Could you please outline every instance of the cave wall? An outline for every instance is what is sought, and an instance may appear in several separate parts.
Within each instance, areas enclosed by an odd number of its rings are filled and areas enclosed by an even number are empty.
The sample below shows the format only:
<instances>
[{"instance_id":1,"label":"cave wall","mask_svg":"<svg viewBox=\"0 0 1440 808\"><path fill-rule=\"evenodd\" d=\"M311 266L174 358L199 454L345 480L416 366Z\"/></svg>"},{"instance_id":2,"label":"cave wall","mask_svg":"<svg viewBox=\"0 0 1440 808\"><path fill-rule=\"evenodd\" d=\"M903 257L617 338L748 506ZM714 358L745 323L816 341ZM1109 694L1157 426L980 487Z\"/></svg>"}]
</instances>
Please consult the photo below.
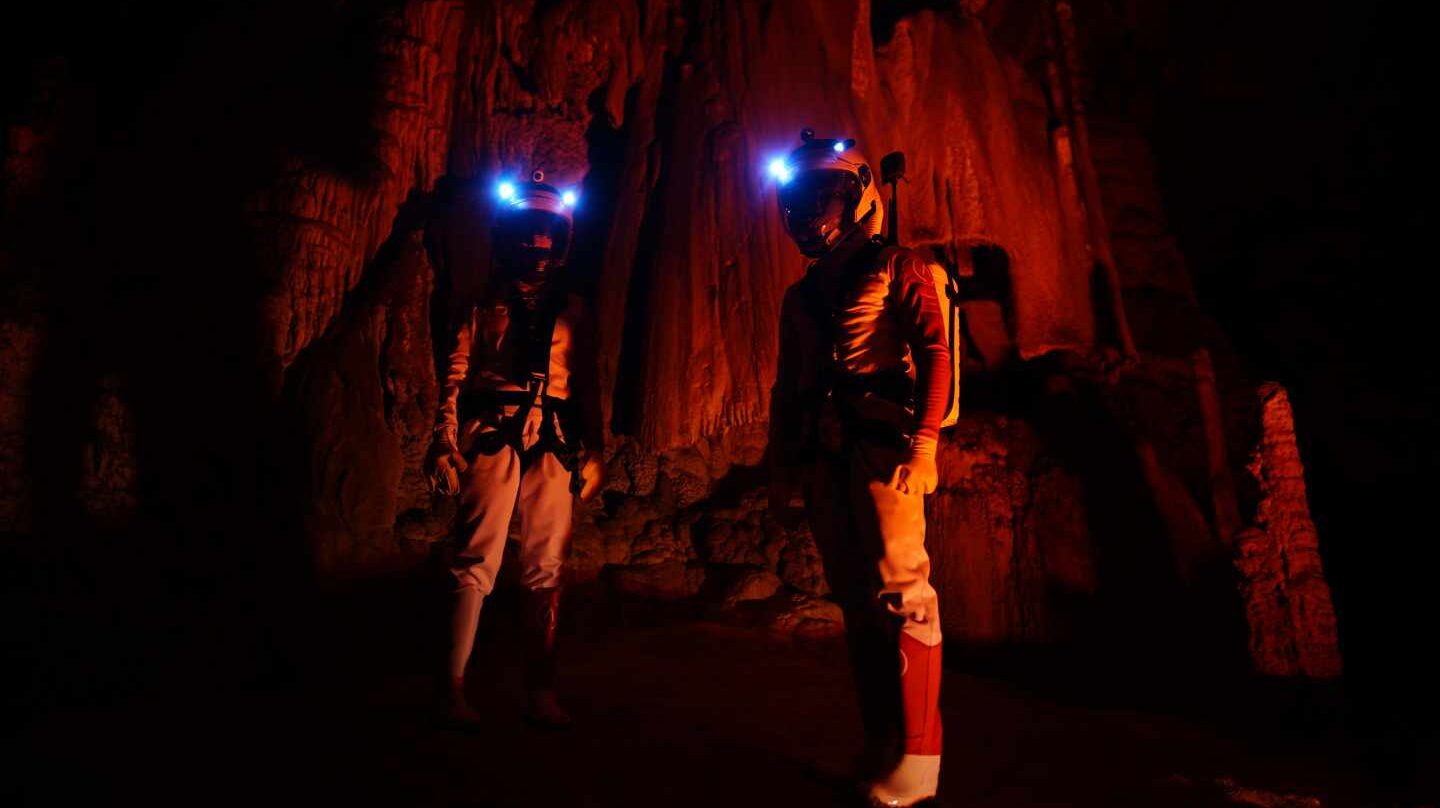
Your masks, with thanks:
<instances>
[{"instance_id":1,"label":"cave wall","mask_svg":"<svg viewBox=\"0 0 1440 808\"><path fill-rule=\"evenodd\" d=\"M1173 636L1191 590L1233 592L1229 531L1264 521L1266 496L1240 482L1234 508L1220 508L1263 434L1253 380L1227 372L1218 410L1206 395L1194 351L1211 345L1223 370L1236 364L1200 312L1158 200L1144 136L1123 120L1085 109L1084 57L1065 3L944 4L896 17L857 2L461 2L414 0L339 10L304 7L315 30L344 22L344 67L307 88L350 87L338 124L312 125L226 176L204 214L219 213L229 259L212 267L226 290L245 296L224 318L229 363L207 368L229 419L261 412L235 442L265 444L257 468L280 471L265 494L282 527L292 515L307 566L320 581L367 579L414 568L435 554L452 505L427 494L418 471L434 409L436 341L453 309L484 284L489 187L495 176L542 168L553 182L583 185L573 272L600 312L611 476L604 499L585 511L575 542L575 579L650 598L673 599L714 592L724 602L783 601L772 622L779 632L833 633L837 627L808 530L786 530L767 515L758 490L780 297L804 265L780 229L762 167L794 144L800 127L856 137L872 161L897 148L908 154L901 239L967 269L977 247L1004 255L1011 291L992 321L1009 352L966 382L968 414L940 453L944 487L930 503L933 552L949 635L978 644L1052 642L1103 630ZM147 423L201 424L204 415L156 404L172 371L128 360L97 364L75 486L92 520L119 522L189 487L134 483L174 471L175 451L147 452ZM46 321L7 315L0 464L23 482L33 387L27 381ZM123 343L141 354L209 324L203 309L166 319L184 293L147 296L154 330ZM30 125L11 128L6 187L7 212L43 153ZM0 519L20 530L32 495L21 483L0 490ZM183 241L190 255L223 251L197 235ZM164 127L175 113L153 103L142 120ZM1140 354L1119 365L1131 322ZM155 285L180 290L179 275L157 274ZM322 48L299 65L327 64L331 55ZM267 516L234 531L269 528Z\"/></svg>"},{"instance_id":2,"label":"cave wall","mask_svg":"<svg viewBox=\"0 0 1440 808\"><path fill-rule=\"evenodd\" d=\"M396 216L407 195L427 195L437 215L405 226L425 230L439 275L443 308L483 284L486 190L493 176L541 167L561 184L585 180L591 151L607 136L618 165L604 187L616 200L593 199L604 217L580 222L592 254L576 256L577 272L589 271L604 324L606 403L617 434L660 458L682 507L691 505L733 466L760 461L768 387L774 371L778 301L804 268L773 216L772 190L760 174L764 161L790 147L801 124L856 135L873 155L904 148L911 167L904 222L911 241L951 260L973 243L1004 249L1015 279L1014 340L1022 357L1058 348L1087 349L1093 338L1089 264L1073 203L1065 215L1068 177L1058 175L1046 125L1049 114L1043 87L989 39L983 23L951 12L900 20L878 48L871 37L869 5L721 3L671 7L569 3L472 7L433 2L396 5L373 30L378 60L371 160L347 173L297 160L251 204L263 264L275 272L262 308L265 359L278 379L312 347L352 327L343 303L366 274L392 271L376 253L385 238L400 238ZM374 499L342 497L352 514L337 522L361 533L397 507L388 482ZM336 510L334 492L325 487L308 498L314 510ZM424 389L429 370L411 366L413 390Z\"/></svg>"},{"instance_id":3,"label":"cave wall","mask_svg":"<svg viewBox=\"0 0 1440 808\"><path fill-rule=\"evenodd\" d=\"M696 4L685 9L621 4L505 4L472 8L436 2L406 4L389 12L375 34L378 63L371 166L344 174L298 162L252 206L277 272L264 306L266 350L280 372L326 328L389 230L407 193L432 191L441 176L482 181L540 166L562 185L583 180L596 130L617 130L627 143L615 182L606 236L596 282L606 335L607 390L622 376L641 393L619 414L626 431L654 450L686 445L762 420L773 364L778 297L804 268L772 216L772 193L758 168L794 145L800 124L857 135L873 159L894 148L906 150L912 170L904 220L910 244L937 247L951 257L966 244L993 244L1007 251L1015 277L1015 338L1022 356L1088 346L1094 337L1082 224L1063 211L1068 177L1058 176L1047 133L1044 90L989 39L982 23L929 12L901 21L883 46L871 42L869 4ZM450 280L459 294L483 281L484 231L459 224L449 238Z\"/></svg>"}]
</instances>

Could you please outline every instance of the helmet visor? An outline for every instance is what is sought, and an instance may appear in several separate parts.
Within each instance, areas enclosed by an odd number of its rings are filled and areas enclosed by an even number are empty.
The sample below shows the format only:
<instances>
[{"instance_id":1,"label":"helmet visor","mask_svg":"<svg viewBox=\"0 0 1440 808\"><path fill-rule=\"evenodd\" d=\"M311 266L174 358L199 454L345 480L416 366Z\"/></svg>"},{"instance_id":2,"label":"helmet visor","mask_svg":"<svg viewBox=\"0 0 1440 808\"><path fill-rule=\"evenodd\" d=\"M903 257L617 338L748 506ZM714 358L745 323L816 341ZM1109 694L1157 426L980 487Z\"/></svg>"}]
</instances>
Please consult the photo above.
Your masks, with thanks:
<instances>
[{"instance_id":1,"label":"helmet visor","mask_svg":"<svg viewBox=\"0 0 1440 808\"><path fill-rule=\"evenodd\" d=\"M568 252L571 230L569 221L563 216L548 211L531 209L503 213L496 222L493 231L493 245L495 260L516 270L563 262Z\"/></svg>"},{"instance_id":2,"label":"helmet visor","mask_svg":"<svg viewBox=\"0 0 1440 808\"><path fill-rule=\"evenodd\" d=\"M795 238L814 237L819 231L839 227L843 216L854 209L860 198L861 190L859 179L850 172L835 170L815 170L801 173L790 182L780 187L778 194L780 207L787 231Z\"/></svg>"}]
</instances>

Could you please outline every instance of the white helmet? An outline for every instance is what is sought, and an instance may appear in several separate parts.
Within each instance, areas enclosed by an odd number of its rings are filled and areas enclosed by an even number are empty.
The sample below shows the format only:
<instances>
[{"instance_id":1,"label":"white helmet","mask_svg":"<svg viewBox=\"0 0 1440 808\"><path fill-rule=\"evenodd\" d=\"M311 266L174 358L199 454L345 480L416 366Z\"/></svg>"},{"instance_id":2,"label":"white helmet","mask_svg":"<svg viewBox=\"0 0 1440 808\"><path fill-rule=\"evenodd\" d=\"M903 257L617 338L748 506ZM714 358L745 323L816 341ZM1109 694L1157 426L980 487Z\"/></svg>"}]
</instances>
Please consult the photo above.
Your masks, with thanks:
<instances>
[{"instance_id":1,"label":"white helmet","mask_svg":"<svg viewBox=\"0 0 1440 808\"><path fill-rule=\"evenodd\" d=\"M561 190L544 182L544 172L534 171L529 182L502 180L497 183L495 190L498 201L492 226L492 245L495 259L505 273L537 279L545 276L551 270L564 264L573 238L573 210L578 201L578 192L573 189Z\"/></svg>"},{"instance_id":2,"label":"white helmet","mask_svg":"<svg viewBox=\"0 0 1440 808\"><path fill-rule=\"evenodd\" d=\"M855 228L862 228L869 237L880 235L884 212L875 177L863 155L856 150L854 139L816 139L813 130L807 128L801 131L802 145L783 158L772 160L768 169L777 182L777 198L786 231L805 255L812 258L823 256Z\"/></svg>"}]
</instances>

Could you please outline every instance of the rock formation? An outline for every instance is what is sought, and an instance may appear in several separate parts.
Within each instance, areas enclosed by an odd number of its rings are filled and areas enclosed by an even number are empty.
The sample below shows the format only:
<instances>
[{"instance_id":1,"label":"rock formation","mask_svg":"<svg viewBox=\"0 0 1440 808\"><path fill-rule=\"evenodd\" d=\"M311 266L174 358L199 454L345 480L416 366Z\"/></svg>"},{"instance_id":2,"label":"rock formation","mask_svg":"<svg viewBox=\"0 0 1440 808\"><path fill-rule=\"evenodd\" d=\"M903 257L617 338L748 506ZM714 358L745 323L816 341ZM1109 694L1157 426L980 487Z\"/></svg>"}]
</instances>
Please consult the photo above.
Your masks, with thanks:
<instances>
[{"instance_id":1,"label":"rock formation","mask_svg":"<svg viewBox=\"0 0 1440 808\"><path fill-rule=\"evenodd\" d=\"M1248 469L1262 492L1253 525L1239 531L1236 564L1242 576L1241 585L1250 626L1250 649L1256 670L1269 675L1329 678L1340 676L1343 666L1337 642L1334 611L1321 560L1318 534L1311 518L1304 480L1304 470L1295 441L1293 413L1285 389L1271 382L1260 387L1262 437L1250 456Z\"/></svg>"},{"instance_id":2,"label":"rock formation","mask_svg":"<svg viewBox=\"0 0 1440 808\"><path fill-rule=\"evenodd\" d=\"M979 644L1070 641L1099 625L1077 617L1097 598L1143 612L1193 586L1237 544L1257 666L1265 672L1329 677L1339 671L1333 624L1289 424L1271 393L1256 470L1263 492L1254 526L1235 535L1233 493L1220 490L1230 458L1243 457L1243 376L1197 379L1193 352L1221 342L1199 312L1184 264L1163 220L1143 136L1086 108L1085 19L1066 2L941 3L898 17L867 2L639 2L411 0L321 13L346 22L365 70L334 79L363 100L352 140L294 149L225 204L241 230L221 283L255 293L229 319L255 365L259 432L279 423L273 457L297 473L270 506L297 515L311 570L323 580L364 579L416 567L444 537L450 504L429 497L418 474L435 404L436 338L448 316L485 283L490 185L496 177L543 169L552 181L583 187L573 271L600 314L611 484L576 532L574 575L638 596L678 600L714 588L725 603L793 599L775 626L804 634L834 633L817 554L807 530L785 530L766 513L759 485L780 298L804 265L781 231L763 165L795 144L800 127L855 137L873 162L894 149L908 154L901 239L999 290L966 306L974 343L966 384L967 416L941 450L944 485L931 502L931 541L949 636ZM136 380L101 366L76 490L96 521L130 519L146 496L146 460L154 407L133 418L126 397ZM26 312L19 282L0 323L0 531L25 531L29 507L26 436L37 402L31 377L48 324ZM11 125L4 169L7 220L45 170L46 118ZM0 270L25 260L0 255Z\"/></svg>"}]
</instances>

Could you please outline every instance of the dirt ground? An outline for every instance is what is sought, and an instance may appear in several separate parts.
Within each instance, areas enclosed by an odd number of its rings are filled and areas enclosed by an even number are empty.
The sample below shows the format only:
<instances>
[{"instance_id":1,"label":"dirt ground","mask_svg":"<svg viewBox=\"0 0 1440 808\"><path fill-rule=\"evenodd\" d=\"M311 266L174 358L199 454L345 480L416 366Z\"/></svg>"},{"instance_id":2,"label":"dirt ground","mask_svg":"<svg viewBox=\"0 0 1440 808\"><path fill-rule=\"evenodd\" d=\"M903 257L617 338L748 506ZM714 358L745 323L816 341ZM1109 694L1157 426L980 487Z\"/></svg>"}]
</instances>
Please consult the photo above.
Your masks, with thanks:
<instances>
[{"instance_id":1,"label":"dirt ground","mask_svg":"<svg viewBox=\"0 0 1440 808\"><path fill-rule=\"evenodd\" d=\"M518 641L512 615L503 602L483 619L471 681L472 700L492 717L481 731L456 731L438 721L436 689L424 660L405 658L430 640L396 644L377 626L374 646L323 674L210 693L201 686L182 698L146 698L48 716L25 730L21 795L25 804L68 803L72 791L104 794L103 804L143 800L145 804L570 806L585 808L668 806L857 806L847 770L860 742L843 647L835 639L794 642L739 623L696 618L571 620L566 628L561 685L577 723L568 731L540 731L523 723ZM1335 743L1294 731L1237 729L1233 722L1123 705L1124 699L1080 698L949 665L943 691L946 749L942 775L943 806L1326 806L1379 804L1366 795L1366 778Z\"/></svg>"}]
</instances>

